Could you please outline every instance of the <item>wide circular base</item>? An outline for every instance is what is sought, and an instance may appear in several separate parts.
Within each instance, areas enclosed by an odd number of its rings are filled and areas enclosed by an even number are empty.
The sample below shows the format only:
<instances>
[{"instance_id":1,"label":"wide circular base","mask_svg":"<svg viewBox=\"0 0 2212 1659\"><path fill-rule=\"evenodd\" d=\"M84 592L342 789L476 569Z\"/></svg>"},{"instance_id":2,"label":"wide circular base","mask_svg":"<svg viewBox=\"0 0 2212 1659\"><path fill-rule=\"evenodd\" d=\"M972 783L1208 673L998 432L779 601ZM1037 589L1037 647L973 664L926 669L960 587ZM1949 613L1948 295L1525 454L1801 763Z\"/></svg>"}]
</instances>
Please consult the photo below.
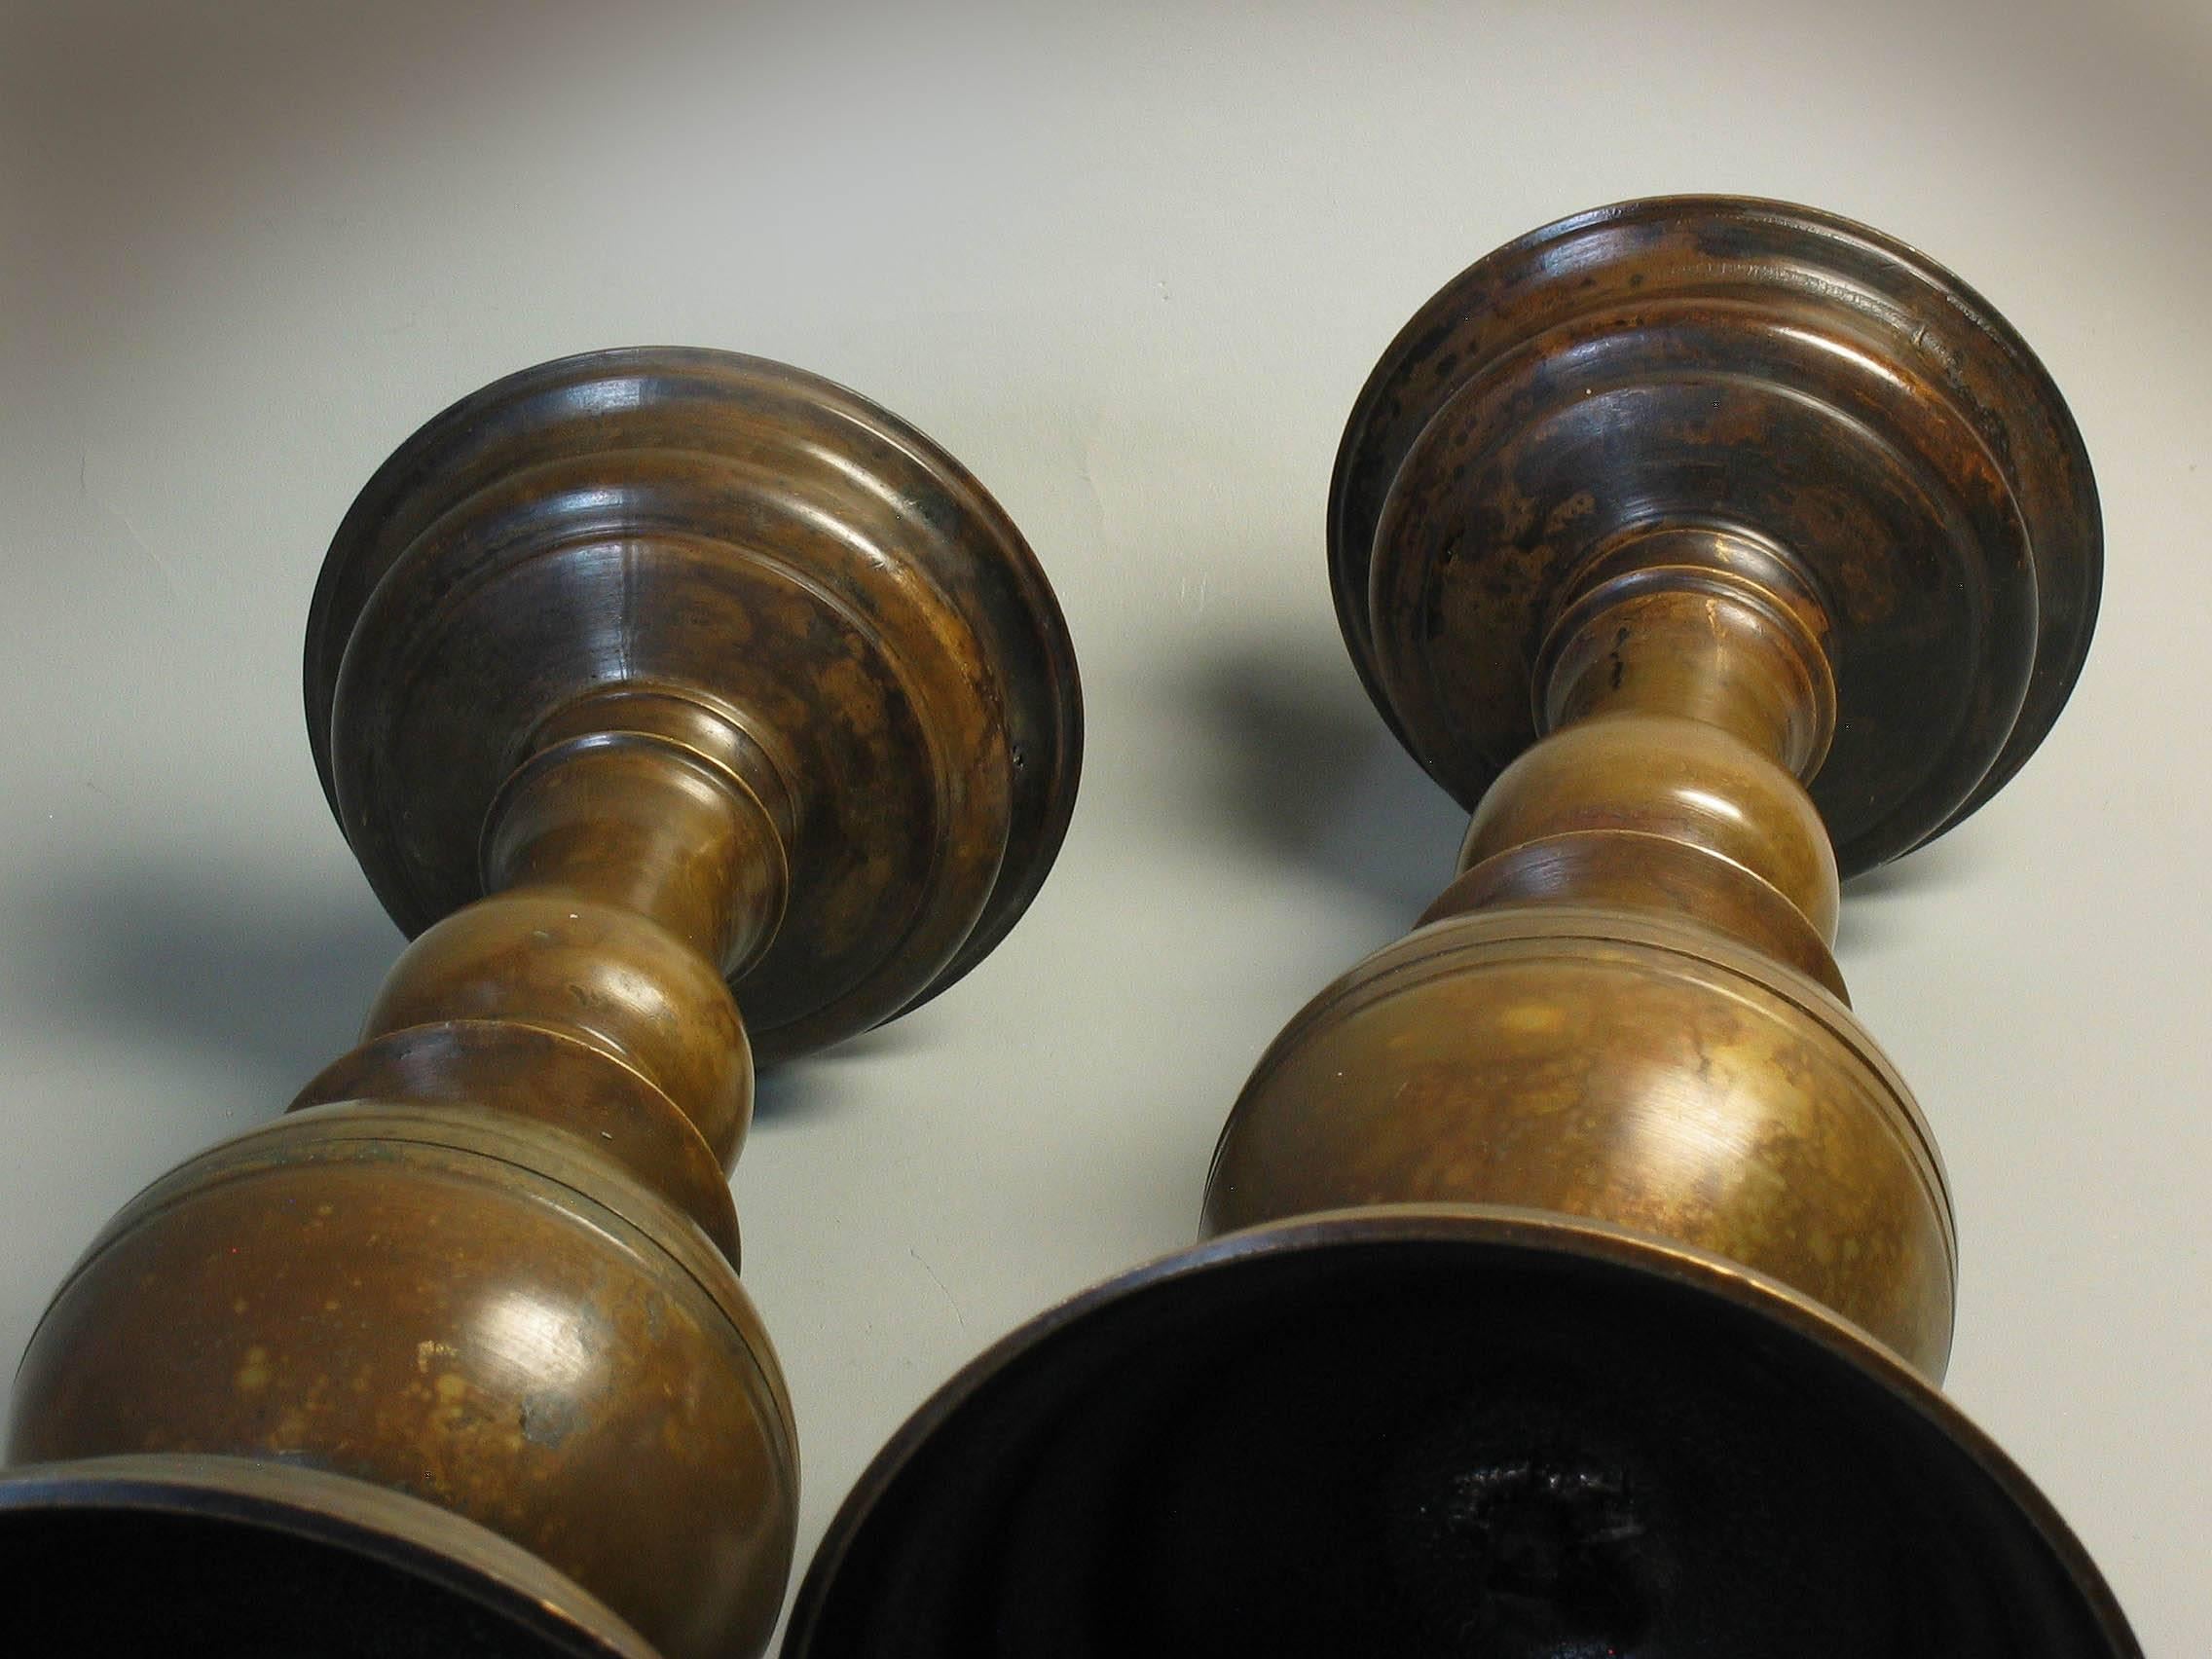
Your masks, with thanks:
<instances>
[{"instance_id":1,"label":"wide circular base","mask_svg":"<svg viewBox=\"0 0 2212 1659\"><path fill-rule=\"evenodd\" d=\"M1080 690L1062 617L1032 554L1003 510L956 461L899 419L842 387L780 364L711 350L640 348L540 364L483 388L431 420L383 465L351 507L327 555L309 624L305 672L309 726L326 793L377 892L410 937L480 894L479 850L491 802L550 714L588 695L625 687L678 691L725 714L759 746L791 807L789 903L773 944L737 981L757 1054L814 1049L882 1021L944 988L990 950L1036 894L1072 812L1081 747Z\"/></svg>"},{"instance_id":2,"label":"wide circular base","mask_svg":"<svg viewBox=\"0 0 2212 1659\"><path fill-rule=\"evenodd\" d=\"M2007 781L2045 736L2076 681L2094 626L2102 541L2091 471L2079 432L2048 376L2009 323L1950 272L1877 232L1803 207L1720 197L1625 203L1560 221L1502 247L1446 284L1388 348L1355 406L1341 446L1328 514L1332 577L1342 629L1371 695L1418 759L1468 806L1534 735L1538 646L1579 581L1639 534L1666 526L1720 529L1778 557L1825 611L1840 714L1830 754L1811 785L1847 875L1897 856L1965 817Z\"/></svg>"},{"instance_id":3,"label":"wide circular base","mask_svg":"<svg viewBox=\"0 0 2212 1659\"><path fill-rule=\"evenodd\" d=\"M2113 1659L2140 1651L2092 1563L2029 1481L1944 1399L1877 1344L1773 1282L1681 1248L1526 1211L1365 1209L1228 1236L1090 1291L1007 1339L939 1392L879 1456L835 1520L799 1596L785 1659L1085 1659L1141 1653L1336 1659L1347 1653L1530 1659L1695 1654L1714 1659Z\"/></svg>"},{"instance_id":4,"label":"wide circular base","mask_svg":"<svg viewBox=\"0 0 2212 1659\"><path fill-rule=\"evenodd\" d=\"M267 1659L313 1653L326 1659L655 1659L649 1643L580 1587L497 1535L428 1504L332 1473L220 1456L146 1456L21 1467L0 1475L0 1600L7 1627L50 1659L137 1659L154 1652L179 1659Z\"/></svg>"}]
</instances>

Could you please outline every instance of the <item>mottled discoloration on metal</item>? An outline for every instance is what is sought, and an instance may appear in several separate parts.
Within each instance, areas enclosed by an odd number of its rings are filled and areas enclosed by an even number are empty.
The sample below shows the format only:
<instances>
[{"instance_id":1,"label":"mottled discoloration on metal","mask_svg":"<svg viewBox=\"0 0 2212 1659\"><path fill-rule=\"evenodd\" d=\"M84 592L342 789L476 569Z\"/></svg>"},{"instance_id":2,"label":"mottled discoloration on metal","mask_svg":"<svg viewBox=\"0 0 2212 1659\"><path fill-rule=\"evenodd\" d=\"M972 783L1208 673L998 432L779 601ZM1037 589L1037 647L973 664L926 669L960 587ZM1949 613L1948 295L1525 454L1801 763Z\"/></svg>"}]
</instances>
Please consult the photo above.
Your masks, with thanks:
<instances>
[{"instance_id":1,"label":"mottled discoloration on metal","mask_svg":"<svg viewBox=\"0 0 2212 1659\"><path fill-rule=\"evenodd\" d=\"M1456 881L1413 938L1367 959L1295 1019L1255 1072L1226 1126L1207 1189L1206 1227L1222 1232L1351 1205L1457 1202L1565 1213L1684 1243L1741 1263L1816 1298L1939 1379L1949 1349L1956 1266L1951 1210L1934 1147L1907 1090L1844 1005L1832 955L1840 883L1825 823L1797 775L1814 776L1836 720L1830 646L1839 637L1814 588L1786 578L1788 549L1710 531L1694 500L1685 519L1616 538L1604 559L1555 592L1556 620L1531 652L1514 701L1551 731L1503 764L1477 805ZM1480 624L1430 610L1436 662L1481 655Z\"/></svg>"},{"instance_id":2,"label":"mottled discoloration on metal","mask_svg":"<svg viewBox=\"0 0 2212 1659\"><path fill-rule=\"evenodd\" d=\"M675 1101L636 1067L586 1035L543 1027L510 1017L435 1019L368 1039L326 1068L296 1097L295 1108L366 1099L466 1105L543 1122L577 1134L692 1219L735 1266L740 1262L737 1218L727 1176L698 1131Z\"/></svg>"},{"instance_id":3,"label":"mottled discoloration on metal","mask_svg":"<svg viewBox=\"0 0 2212 1659\"><path fill-rule=\"evenodd\" d=\"M1770 576L1788 554L1697 529L1660 526L1619 541L1579 585L1567 585L1519 700L1553 729L1504 765L1476 807L1456 880L1412 938L1363 962L1292 1022L1252 1077L1225 1130L1208 1188L1206 1226L1219 1232L1353 1205L1456 1201L1565 1213L1680 1242L1734 1260L1814 1297L1939 1379L1950 1344L1955 1277L1954 1222L1935 1148L1907 1089L1847 1009L1829 946L1838 921L1838 868L1820 814L1797 775L1814 775L1835 719L1828 613L1810 590Z\"/></svg>"},{"instance_id":4,"label":"mottled discoloration on metal","mask_svg":"<svg viewBox=\"0 0 2212 1659\"><path fill-rule=\"evenodd\" d=\"M1847 874L1893 858L1974 810L2025 760L2053 721L2079 672L2094 623L2102 543L2094 486L2081 436L2044 368L1998 313L1948 271L1877 232L1809 208L1722 197L1630 202L1546 226L1480 261L1435 295L1386 351L1355 406L1338 461L1329 517L1331 573L1343 632L1376 703L1422 763L1469 807L1536 732L1527 691L1538 647L1561 604L1621 536L1655 525L1705 524L1781 548L1827 612L1840 713L1832 754L1812 784Z\"/></svg>"},{"instance_id":5,"label":"mottled discoloration on metal","mask_svg":"<svg viewBox=\"0 0 2212 1659\"><path fill-rule=\"evenodd\" d=\"M1846 1007L1833 956L1839 867L1889 857L1970 810L2042 737L2084 648L2098 572L2094 498L2071 422L2023 347L1955 280L1869 232L1773 203L1631 203L1542 230L1475 266L1406 330L1362 396L1341 453L1330 529L1340 614L1368 686L1415 754L1475 810L1458 875L1415 933L1357 966L1286 1027L1233 1108L1206 1188L1206 1243L1047 1313L950 1382L884 1451L832 1526L794 1613L786 1659L964 1659L967 1654L1662 1654L2006 1659L2138 1655L2111 1594L2047 1505L1936 1392L1950 1342L1955 1252L1951 1207L1934 1144L1906 1088Z\"/></svg>"},{"instance_id":6,"label":"mottled discoloration on metal","mask_svg":"<svg viewBox=\"0 0 2212 1659\"><path fill-rule=\"evenodd\" d=\"M546 719L596 686L669 690L720 709L773 759L793 794L788 910L764 954L734 980L756 1050L765 1057L805 1051L871 1026L943 988L989 950L1036 893L1065 832L1081 757L1081 696L1063 621L1033 555L997 503L959 463L899 419L848 391L786 366L721 352L659 349L597 353L535 367L477 392L424 426L363 491L335 540L311 615L306 671L310 727L326 791L381 898L411 936L483 892L478 842L492 799Z\"/></svg>"},{"instance_id":7,"label":"mottled discoloration on metal","mask_svg":"<svg viewBox=\"0 0 2212 1659\"><path fill-rule=\"evenodd\" d=\"M1390 1203L1482 1202L1583 1216L1703 1248L1795 1287L1870 1332L1936 1378L1950 1346L1955 1269L1950 1207L1932 1142L1908 1092L1848 1010L1814 984L1699 926L1641 922L1632 912L1525 903L1446 919L1365 961L1297 1017L1259 1065L1224 1133L1208 1186L1207 1231L1230 1231L1319 1210Z\"/></svg>"},{"instance_id":8,"label":"mottled discoloration on metal","mask_svg":"<svg viewBox=\"0 0 2212 1659\"><path fill-rule=\"evenodd\" d=\"M737 1279L738 1226L727 1184L755 1097L750 1018L783 1053L830 1042L912 1007L986 952L1034 895L1065 830L1080 750L1079 695L1060 615L1025 545L979 485L919 434L854 395L782 366L708 352L650 350L568 359L500 382L430 423L377 473L337 536L319 586L307 652L311 732L348 839L412 940L372 1005L359 1046L307 1086L289 1117L183 1165L129 1205L70 1275L36 1335L17 1391L10 1456L46 1461L189 1455L210 1528L250 1461L274 1479L301 1470L297 1570L354 1583L353 1557L310 1546L329 1486L413 1495L451 1514L457 1553L478 1526L530 1550L583 1588L562 1627L623 1642L608 1607L673 1659L743 1659L768 1641L791 1565L798 1480L792 1412L771 1347ZM564 1652L521 1615L490 1625L509 1659ZM99 1516L105 1488L87 1477L81 1507Z\"/></svg>"},{"instance_id":9,"label":"mottled discoloration on metal","mask_svg":"<svg viewBox=\"0 0 2212 1659\"><path fill-rule=\"evenodd\" d=\"M1685 198L1626 204L1549 226L1481 261L1438 295L1387 351L1347 424L1331 501L1331 550L1341 619L1367 684L1417 756L1474 808L1460 871L1415 937L1367 960L1292 1022L1247 1086L1223 1136L1207 1194L1207 1227L1228 1230L1344 1205L1455 1201L1559 1211L1711 1249L1813 1295L1939 1378L1949 1346L1954 1273L1952 1218L1935 1152L1907 1091L1845 1007L1832 954L1840 876L1938 833L2021 761L2054 716L2084 651L2098 580L2099 530L2085 459L2061 400L2011 330L1949 274L1869 231L1782 204Z\"/></svg>"},{"instance_id":10,"label":"mottled discoloration on metal","mask_svg":"<svg viewBox=\"0 0 2212 1659\"><path fill-rule=\"evenodd\" d=\"M338 1104L297 1113L194 1160L147 1190L104 1231L56 1294L25 1355L18 1385L10 1460L49 1461L134 1453L216 1454L297 1462L402 1491L493 1530L576 1579L673 1655L755 1651L766 1641L791 1558L797 1461L788 1400L764 1333L729 1264L689 1222L561 1131L481 1109Z\"/></svg>"}]
</instances>

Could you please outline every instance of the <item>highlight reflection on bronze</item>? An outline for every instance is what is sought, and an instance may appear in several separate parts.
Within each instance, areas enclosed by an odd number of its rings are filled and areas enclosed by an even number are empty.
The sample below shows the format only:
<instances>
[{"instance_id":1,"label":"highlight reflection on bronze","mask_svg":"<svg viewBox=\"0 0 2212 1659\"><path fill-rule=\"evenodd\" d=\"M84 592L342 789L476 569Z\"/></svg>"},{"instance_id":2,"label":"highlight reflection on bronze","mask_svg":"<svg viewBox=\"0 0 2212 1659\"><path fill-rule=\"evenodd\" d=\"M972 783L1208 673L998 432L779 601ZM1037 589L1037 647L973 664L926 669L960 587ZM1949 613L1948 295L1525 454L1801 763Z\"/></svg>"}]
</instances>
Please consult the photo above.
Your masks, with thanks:
<instances>
[{"instance_id":1,"label":"highlight reflection on bronze","mask_svg":"<svg viewBox=\"0 0 2212 1659\"><path fill-rule=\"evenodd\" d=\"M1819 642L1833 629L1808 591L1793 607L1749 573L1730 536L1665 532L1620 538L1595 579L1568 580L1551 603L1561 616L1534 655L1552 674L1535 691L1550 731L1501 771L1479 801L1455 883L1411 940L1363 963L1299 1017L1262 1062L1228 1124L1208 1189L1207 1223L1215 1232L1377 1200L1497 1202L1609 1221L1713 1251L1808 1293L1937 1377L1949 1346L1955 1268L1951 1211L1931 1137L1904 1086L1847 1009L1829 948L1837 919L1838 869L1818 812L1802 785L1833 736L1833 675Z\"/></svg>"},{"instance_id":2,"label":"highlight reflection on bronze","mask_svg":"<svg viewBox=\"0 0 2212 1659\"><path fill-rule=\"evenodd\" d=\"M1577 1655L2106 1659L2137 1648L2097 1571L2036 1490L1936 1391L1951 1340L1956 1240L1940 1161L1911 1094L1851 1011L1832 954L1840 879L1941 833L2001 787L2049 729L2080 669L2094 617L2102 546L2087 459L2055 387L2008 324L1949 272L1864 227L1775 203L1679 198L1607 207L1531 233L1448 283L1385 352L1348 423L1330 502L1330 563L1345 638L1381 713L1473 817L1456 875L1412 935L1362 962L1292 1019L1231 1112L1205 1190L1205 1244L1089 1293L1007 1340L940 1391L880 1456L830 1530L793 1617L790 1659L951 1659L955 1654Z\"/></svg>"},{"instance_id":3,"label":"highlight reflection on bronze","mask_svg":"<svg viewBox=\"0 0 2212 1659\"><path fill-rule=\"evenodd\" d=\"M798 1468L792 1406L762 1325L738 1279L738 1224L727 1181L753 1112L753 1052L796 1053L891 1018L947 985L998 941L1044 880L1071 812L1081 744L1076 674L1058 610L1027 546L980 486L924 436L855 395L784 366L704 350L605 351L532 368L478 392L424 426L371 480L337 535L316 594L306 652L310 733L331 804L380 896L414 939L373 1003L359 1046L308 1085L289 1115L190 1161L143 1192L104 1230L56 1293L23 1359L9 1440L0 1519L10 1612L67 1651L746 1655L766 1645L790 1569ZM194 1567L89 1608L72 1546L117 1560L160 1550Z\"/></svg>"}]
</instances>

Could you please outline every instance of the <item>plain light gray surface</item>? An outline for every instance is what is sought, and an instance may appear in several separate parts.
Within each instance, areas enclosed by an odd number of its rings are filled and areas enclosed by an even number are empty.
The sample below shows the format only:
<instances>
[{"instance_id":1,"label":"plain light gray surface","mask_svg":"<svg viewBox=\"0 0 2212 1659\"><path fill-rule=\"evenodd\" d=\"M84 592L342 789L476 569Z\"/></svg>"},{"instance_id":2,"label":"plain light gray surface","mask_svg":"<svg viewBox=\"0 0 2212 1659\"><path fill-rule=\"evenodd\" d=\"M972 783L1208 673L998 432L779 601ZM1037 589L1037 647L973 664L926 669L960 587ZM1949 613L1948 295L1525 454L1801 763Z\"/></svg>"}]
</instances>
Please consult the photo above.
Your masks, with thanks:
<instances>
[{"instance_id":1,"label":"plain light gray surface","mask_svg":"<svg viewBox=\"0 0 2212 1659\"><path fill-rule=\"evenodd\" d=\"M986 1341L1086 1282L1189 1239L1209 1146L1246 1068L1305 997L1407 925L1448 874L1462 819L1388 743L1339 645L1322 570L1322 504L1340 425L1375 356L1438 283L1499 241L1574 208L1659 191L1782 195L1866 219L1949 263L2011 316L2066 390L2098 467L2110 557L2098 643L2069 713L2019 779L1963 830L1850 893L1839 952L1862 1013L1917 1088L1950 1165L1964 1252L1952 1390L2048 1490L2104 1567L2152 1654L2197 1652L2212 1615L2205 1534L2212 1504L2212 1056L2204 1016L2212 404L2212 20L2190 6L1479 6L578 9L385 0L348 7L70 4L6 12L0 43L0 1355L18 1351L50 1288L114 1207L178 1158L269 1116L349 1038L397 943L327 816L301 728L298 645L319 556L354 490L422 418L505 370L598 345L682 341L780 356L853 385L931 431L995 491L1038 549L1062 598L1085 668L1090 756L1072 837L1040 902L989 963L917 1016L772 1079L737 1178L749 1280L788 1366L804 1440L802 1563L848 1485L898 1420Z\"/></svg>"}]
</instances>

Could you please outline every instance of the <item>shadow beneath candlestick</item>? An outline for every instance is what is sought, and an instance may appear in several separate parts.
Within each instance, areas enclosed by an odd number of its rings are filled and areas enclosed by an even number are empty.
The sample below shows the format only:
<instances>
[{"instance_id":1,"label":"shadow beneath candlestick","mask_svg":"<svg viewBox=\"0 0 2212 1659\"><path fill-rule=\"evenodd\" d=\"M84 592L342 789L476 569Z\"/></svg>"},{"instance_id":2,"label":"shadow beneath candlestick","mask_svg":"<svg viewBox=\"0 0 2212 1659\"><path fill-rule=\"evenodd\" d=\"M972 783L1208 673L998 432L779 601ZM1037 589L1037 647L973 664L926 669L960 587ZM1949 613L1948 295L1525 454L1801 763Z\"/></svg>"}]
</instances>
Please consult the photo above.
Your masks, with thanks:
<instances>
[{"instance_id":1,"label":"shadow beneath candlestick","mask_svg":"<svg viewBox=\"0 0 2212 1659\"><path fill-rule=\"evenodd\" d=\"M1302 648L1289 642L1248 641L1201 661L1178 689L1196 717L1220 811L1219 824L1192 826L1193 834L1225 833L1245 846L1369 901L1396 926L1409 926L1450 880L1467 814L1398 747L1340 649Z\"/></svg>"},{"instance_id":2,"label":"shadow beneath candlestick","mask_svg":"<svg viewBox=\"0 0 2212 1659\"><path fill-rule=\"evenodd\" d=\"M1972 831L1954 831L1899 859L1851 878L1843 884L1836 949L1840 960L1869 954L1901 940L1910 929L1934 926L1925 911L1911 909L1932 896L1972 880L1986 854L1977 856Z\"/></svg>"},{"instance_id":3,"label":"shadow beneath candlestick","mask_svg":"<svg viewBox=\"0 0 2212 1659\"><path fill-rule=\"evenodd\" d=\"M131 866L88 875L50 891L14 893L0 909L0 929L24 987L10 1012L19 1021L36 1020L169 1054L217 1060L238 1079L231 1109L278 1111L329 1062L351 1047L377 990L405 942L365 887L328 894L286 890L264 871ZM826 1108L851 1092L853 1071L864 1062L930 1047L929 1020L919 1012L827 1051L766 1069L758 1080L756 1112L761 1118L793 1118Z\"/></svg>"},{"instance_id":4,"label":"shadow beneath candlestick","mask_svg":"<svg viewBox=\"0 0 2212 1659\"><path fill-rule=\"evenodd\" d=\"M798 1120L837 1109L863 1087L858 1079L878 1060L911 1055L936 1046L927 1012L918 1010L914 1014L898 1018L816 1053L793 1057L759 1070L756 1080L754 1125L779 1127Z\"/></svg>"},{"instance_id":5,"label":"shadow beneath candlestick","mask_svg":"<svg viewBox=\"0 0 2212 1659\"><path fill-rule=\"evenodd\" d=\"M1850 878L1843 888L1846 900L1880 902L1925 894L1936 889L1951 886L1963 879L1975 861L1969 843L1971 836L1951 832L1891 862Z\"/></svg>"},{"instance_id":6,"label":"shadow beneath candlestick","mask_svg":"<svg viewBox=\"0 0 2212 1659\"><path fill-rule=\"evenodd\" d=\"M290 890L262 870L131 866L79 877L70 886L11 896L4 927L14 940L9 952L29 989L15 1012L175 1052L218 1057L239 1072L239 1106L281 1108L308 1079L352 1043L370 999L404 942L366 889L328 894Z\"/></svg>"}]
</instances>

